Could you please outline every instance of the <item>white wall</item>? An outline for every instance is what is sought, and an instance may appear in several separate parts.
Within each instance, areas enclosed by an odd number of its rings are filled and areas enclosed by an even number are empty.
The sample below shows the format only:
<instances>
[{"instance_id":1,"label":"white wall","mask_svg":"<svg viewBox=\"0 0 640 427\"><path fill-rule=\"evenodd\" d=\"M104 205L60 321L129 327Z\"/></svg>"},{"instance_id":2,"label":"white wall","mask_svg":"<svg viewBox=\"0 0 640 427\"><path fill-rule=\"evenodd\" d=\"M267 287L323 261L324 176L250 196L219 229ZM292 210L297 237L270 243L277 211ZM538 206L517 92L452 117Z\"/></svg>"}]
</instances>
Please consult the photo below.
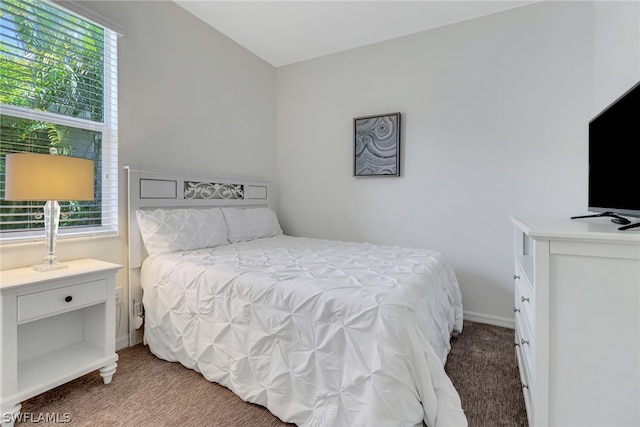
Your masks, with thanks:
<instances>
[{"instance_id":1,"label":"white wall","mask_svg":"<svg viewBox=\"0 0 640 427\"><path fill-rule=\"evenodd\" d=\"M599 8L588 2L545 2L293 65L278 69L278 161L279 213L285 231L293 235L405 245L440 249L453 264L462 288L465 310L470 317L500 324L512 323L513 291L512 227L509 216L570 216L587 212L587 122L594 113L594 86L603 92L619 91L623 83L600 89L600 78L609 76L610 68L628 67L638 60L638 21L628 17L624 22L629 29L610 29L632 10L638 16L634 2ZM402 178L353 178L353 117L398 111L402 113ZM614 63L597 65L600 76L594 76L595 46L602 42L598 56L609 55ZM620 38L626 41L617 55L608 52L609 44L619 45ZM626 77L637 80L637 66Z\"/></svg>"},{"instance_id":2,"label":"white wall","mask_svg":"<svg viewBox=\"0 0 640 427\"><path fill-rule=\"evenodd\" d=\"M126 176L123 169L125 165L156 169L185 170L245 176L256 176L276 180L276 77L274 68L171 2L106 2L82 2L86 6L124 26L127 34L119 39L119 233L118 237L58 240L56 253L61 260L91 257L126 265ZM44 238L42 243L1 246L0 269L15 268L40 263L45 253ZM119 337L127 333L127 306L122 306ZM127 292L127 269L117 275L117 283L124 288L125 300Z\"/></svg>"},{"instance_id":3,"label":"white wall","mask_svg":"<svg viewBox=\"0 0 640 427\"><path fill-rule=\"evenodd\" d=\"M598 113L640 80L640 2L596 1L594 5L594 88L593 115Z\"/></svg>"}]
</instances>

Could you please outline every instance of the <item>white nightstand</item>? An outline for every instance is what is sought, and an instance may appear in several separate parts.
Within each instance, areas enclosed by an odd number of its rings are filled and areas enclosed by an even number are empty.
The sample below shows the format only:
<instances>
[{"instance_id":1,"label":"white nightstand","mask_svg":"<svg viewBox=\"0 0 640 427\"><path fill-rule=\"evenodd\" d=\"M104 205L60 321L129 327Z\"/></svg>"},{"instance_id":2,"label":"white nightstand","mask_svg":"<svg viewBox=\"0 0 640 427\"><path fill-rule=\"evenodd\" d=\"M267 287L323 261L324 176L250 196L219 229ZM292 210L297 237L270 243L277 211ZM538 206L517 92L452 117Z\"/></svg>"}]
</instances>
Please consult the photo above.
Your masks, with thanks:
<instances>
[{"instance_id":1,"label":"white nightstand","mask_svg":"<svg viewBox=\"0 0 640 427\"><path fill-rule=\"evenodd\" d=\"M116 369L118 356L115 352L115 274L123 266L96 260L86 259L70 262L68 268L47 272L37 272L30 268L0 271L0 414L2 426L12 426L21 407L21 402L90 372L99 369L105 384L109 384Z\"/></svg>"}]
</instances>

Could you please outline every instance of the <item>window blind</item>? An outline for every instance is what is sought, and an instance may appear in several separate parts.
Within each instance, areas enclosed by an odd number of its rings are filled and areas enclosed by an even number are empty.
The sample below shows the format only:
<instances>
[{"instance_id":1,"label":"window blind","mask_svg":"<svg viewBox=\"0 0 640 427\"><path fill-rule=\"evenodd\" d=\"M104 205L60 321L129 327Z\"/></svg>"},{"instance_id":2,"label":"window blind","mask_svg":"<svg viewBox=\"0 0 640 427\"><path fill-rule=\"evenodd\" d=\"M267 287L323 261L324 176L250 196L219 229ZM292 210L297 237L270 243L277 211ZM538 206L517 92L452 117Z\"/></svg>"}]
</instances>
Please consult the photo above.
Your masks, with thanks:
<instances>
[{"instance_id":1,"label":"window blind","mask_svg":"<svg viewBox=\"0 0 640 427\"><path fill-rule=\"evenodd\" d=\"M62 213L60 223L59 236L117 233L117 35L113 31L88 21L51 4L35 0L3 0L0 6L0 242L35 240L43 237L44 227L42 208L44 202L9 202L4 199L5 178L4 169L5 154L17 152L48 153L50 148L57 148L58 154L93 160L95 165L95 200L90 202L60 201Z\"/></svg>"}]
</instances>

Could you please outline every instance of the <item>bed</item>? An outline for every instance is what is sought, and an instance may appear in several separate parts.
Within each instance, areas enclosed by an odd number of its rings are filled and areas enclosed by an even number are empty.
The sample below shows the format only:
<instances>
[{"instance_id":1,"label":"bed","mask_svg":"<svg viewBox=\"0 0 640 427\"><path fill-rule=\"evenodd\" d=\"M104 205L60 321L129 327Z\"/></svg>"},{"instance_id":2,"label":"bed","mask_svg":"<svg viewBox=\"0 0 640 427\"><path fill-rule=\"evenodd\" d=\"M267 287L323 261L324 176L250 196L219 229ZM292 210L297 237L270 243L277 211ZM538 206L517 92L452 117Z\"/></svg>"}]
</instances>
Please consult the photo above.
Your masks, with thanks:
<instances>
[{"instance_id":1,"label":"bed","mask_svg":"<svg viewBox=\"0 0 640 427\"><path fill-rule=\"evenodd\" d=\"M259 180L128 169L131 345L144 338L153 354L165 360L177 362L228 388L246 401L262 405L284 421L304 426L456 426L467 424L457 392L444 371L451 334L462 330L462 308L460 291L453 270L439 252L432 250L294 237L283 234L275 213L271 210L270 183Z\"/></svg>"}]
</instances>

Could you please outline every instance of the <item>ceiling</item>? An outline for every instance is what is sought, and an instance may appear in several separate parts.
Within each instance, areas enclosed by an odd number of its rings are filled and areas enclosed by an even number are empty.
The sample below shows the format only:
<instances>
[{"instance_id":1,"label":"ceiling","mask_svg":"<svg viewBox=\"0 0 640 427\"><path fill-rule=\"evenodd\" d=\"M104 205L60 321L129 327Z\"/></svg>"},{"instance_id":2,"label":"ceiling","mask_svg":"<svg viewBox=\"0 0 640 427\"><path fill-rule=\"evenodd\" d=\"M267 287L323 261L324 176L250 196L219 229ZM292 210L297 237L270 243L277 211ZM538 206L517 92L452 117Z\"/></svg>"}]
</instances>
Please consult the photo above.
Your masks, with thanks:
<instances>
[{"instance_id":1,"label":"ceiling","mask_svg":"<svg viewBox=\"0 0 640 427\"><path fill-rule=\"evenodd\" d=\"M475 0L457 0L435 1L430 0L396 1L313 1L309 0L287 1L256 1L172 0L177 4L275 67L282 66L431 29L522 6L540 1L499 0L495 1Z\"/></svg>"}]
</instances>

